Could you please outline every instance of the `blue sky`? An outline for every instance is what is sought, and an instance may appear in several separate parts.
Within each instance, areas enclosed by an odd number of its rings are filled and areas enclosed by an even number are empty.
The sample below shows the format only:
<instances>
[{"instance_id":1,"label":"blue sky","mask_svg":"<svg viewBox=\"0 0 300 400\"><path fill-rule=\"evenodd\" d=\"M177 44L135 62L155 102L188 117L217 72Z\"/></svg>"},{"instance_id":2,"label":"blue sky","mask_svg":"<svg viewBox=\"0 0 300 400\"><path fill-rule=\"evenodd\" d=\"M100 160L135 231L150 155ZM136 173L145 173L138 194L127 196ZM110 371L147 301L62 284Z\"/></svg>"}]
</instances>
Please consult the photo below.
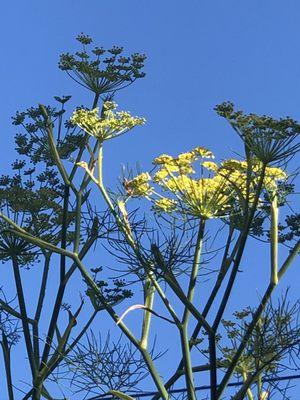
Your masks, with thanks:
<instances>
[{"instance_id":1,"label":"blue sky","mask_svg":"<svg viewBox=\"0 0 300 400\"><path fill-rule=\"evenodd\" d=\"M177 154L199 145L208 146L220 159L232 156L234 151L239 151L239 140L221 118L212 110L216 104L229 100L245 111L271 115L277 117L289 115L300 120L300 28L299 24L300 6L299 1L259 0L244 1L234 0L183 0L118 0L112 1L90 0L78 0L24 1L3 2L1 7L0 32L2 39L0 73L1 77L0 140L1 155L0 162L1 172L7 171L7 166L14 158L13 135L18 131L10 123L10 118L15 112L40 103L51 103L54 95L73 94L73 106L89 102L89 94L69 80L66 75L57 68L59 53L78 50L74 37L81 32L91 35L96 43L107 47L120 44L129 52L145 52L148 56L146 67L147 77L119 94L116 99L122 109L128 109L147 118L146 126L108 146L109 170L107 178L113 180L119 175L121 163L134 166L137 161L145 168L149 168L152 158L161 153ZM298 274L290 273L290 282L294 279L292 291L296 294L300 288ZM241 290L235 297L236 302L247 283L241 282Z\"/></svg>"}]
</instances>

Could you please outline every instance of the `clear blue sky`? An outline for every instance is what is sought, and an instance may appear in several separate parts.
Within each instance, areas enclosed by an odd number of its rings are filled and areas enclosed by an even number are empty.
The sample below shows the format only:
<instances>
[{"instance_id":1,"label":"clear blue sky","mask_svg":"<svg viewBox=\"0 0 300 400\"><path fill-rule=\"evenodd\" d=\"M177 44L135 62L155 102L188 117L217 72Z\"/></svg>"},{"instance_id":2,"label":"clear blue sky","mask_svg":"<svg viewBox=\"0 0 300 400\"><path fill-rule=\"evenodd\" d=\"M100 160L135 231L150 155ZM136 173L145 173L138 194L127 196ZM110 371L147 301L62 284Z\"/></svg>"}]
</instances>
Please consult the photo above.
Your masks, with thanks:
<instances>
[{"instance_id":1,"label":"clear blue sky","mask_svg":"<svg viewBox=\"0 0 300 400\"><path fill-rule=\"evenodd\" d=\"M73 94L74 105L86 102L88 93L74 85L57 67L59 53L77 49L74 37L81 32L91 35L96 43L105 47L120 45L130 52L145 52L148 56L146 67L147 77L120 94L116 100L123 109L128 109L147 118L147 126L108 147L111 161L109 178L118 177L121 163L134 165L138 160L144 168L149 167L152 158L163 152L175 154L199 145L210 147L220 159L230 156L238 149L239 141L224 122L212 111L215 105L228 99L246 111L268 114L278 117L289 115L300 120L300 1L254 0L249 1L231 0L162 0L117 0L113 1L91 0L70 0L28 1L3 1L0 18L1 52L0 74L1 78L0 139L1 156L0 161L1 173L7 171L7 164L14 160L13 136L17 131L10 123L10 118L16 110L21 110L41 102L50 103L54 95ZM292 291L296 294L300 287L298 274L292 272L290 282L294 279Z\"/></svg>"}]
</instances>

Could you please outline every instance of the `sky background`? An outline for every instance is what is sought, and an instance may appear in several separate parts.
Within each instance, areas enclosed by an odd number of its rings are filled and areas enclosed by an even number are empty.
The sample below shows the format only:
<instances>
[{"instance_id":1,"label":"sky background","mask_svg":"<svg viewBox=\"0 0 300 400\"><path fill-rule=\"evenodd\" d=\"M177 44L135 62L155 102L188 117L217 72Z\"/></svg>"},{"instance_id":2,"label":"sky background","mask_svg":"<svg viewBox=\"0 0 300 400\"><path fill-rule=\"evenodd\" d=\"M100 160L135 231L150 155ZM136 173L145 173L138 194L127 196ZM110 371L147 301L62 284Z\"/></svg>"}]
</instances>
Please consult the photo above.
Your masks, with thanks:
<instances>
[{"instance_id":1,"label":"sky background","mask_svg":"<svg viewBox=\"0 0 300 400\"><path fill-rule=\"evenodd\" d=\"M53 96L73 94L72 105L89 104L90 94L85 90L75 85L57 66L59 54L66 51L75 52L78 48L74 37L81 32L91 35L95 43L107 47L114 45L124 46L125 51L146 53L148 57L145 69L147 76L119 94L116 99L121 108L146 117L147 124L108 146L107 155L109 170L105 178L109 181L118 177L121 164L134 166L138 161L145 170L150 167L152 159L160 153L178 154L199 145L209 147L219 160L233 156L234 151L240 151L240 141L222 119L217 116L213 110L216 104L229 100L245 111L281 117L288 115L300 120L300 24L300 1L258 0L245 1L221 0L163 0L119 0L111 1L81 0L19 1L3 2L0 15L1 59L0 67L1 91L0 124L1 173L5 173L15 156L13 138L18 131L11 123L11 117L15 112L40 103L52 103ZM300 290L299 274L295 265L285 283L292 285L291 292L294 298ZM232 301L247 300L247 281L242 279ZM253 264L259 264L260 258L250 252ZM252 274L257 276L259 270L255 269Z\"/></svg>"}]
</instances>

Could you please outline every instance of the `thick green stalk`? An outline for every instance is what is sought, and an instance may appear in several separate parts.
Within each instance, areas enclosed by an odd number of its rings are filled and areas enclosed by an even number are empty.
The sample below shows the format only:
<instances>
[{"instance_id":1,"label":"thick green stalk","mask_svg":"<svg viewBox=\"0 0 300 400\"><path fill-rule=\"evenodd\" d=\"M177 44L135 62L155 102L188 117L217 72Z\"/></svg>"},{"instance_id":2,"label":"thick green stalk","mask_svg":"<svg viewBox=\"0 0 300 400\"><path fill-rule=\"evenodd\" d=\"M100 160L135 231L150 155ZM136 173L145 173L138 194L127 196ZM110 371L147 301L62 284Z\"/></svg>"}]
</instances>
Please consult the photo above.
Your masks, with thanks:
<instances>
[{"instance_id":1,"label":"thick green stalk","mask_svg":"<svg viewBox=\"0 0 300 400\"><path fill-rule=\"evenodd\" d=\"M300 251L300 240L298 240L298 241L290 252L289 255L286 260L283 264L278 273L278 278L280 281L292 263L299 253Z\"/></svg>"},{"instance_id":2,"label":"thick green stalk","mask_svg":"<svg viewBox=\"0 0 300 400\"><path fill-rule=\"evenodd\" d=\"M55 329L61 308L61 306L65 289L65 285L64 283L60 283L56 297L51 317L45 341L45 344L40 364L40 370L42 370L47 364L48 359L52 344L55 331Z\"/></svg>"},{"instance_id":3,"label":"thick green stalk","mask_svg":"<svg viewBox=\"0 0 300 400\"><path fill-rule=\"evenodd\" d=\"M205 220L201 219L199 223L198 233L197 236L195 252L193 262L190 278L187 296L188 301L192 303L194 297L198 274L200 265L201 253L203 241L205 226ZM185 325L188 323L188 320L190 313L187 307L185 307L182 324Z\"/></svg>"},{"instance_id":4,"label":"thick green stalk","mask_svg":"<svg viewBox=\"0 0 300 400\"><path fill-rule=\"evenodd\" d=\"M12 379L11 366L11 354L10 347L7 340L6 334L2 331L2 338L1 345L3 353L4 363L6 376L6 380L8 395L8 399L10 400L14 400L13 383Z\"/></svg>"},{"instance_id":5,"label":"thick green stalk","mask_svg":"<svg viewBox=\"0 0 300 400\"><path fill-rule=\"evenodd\" d=\"M45 256L45 260L40 290L37 305L35 314L34 318L33 331L33 346L36 365L40 364L39 363L40 358L39 339L39 322L42 310L46 289L48 277L50 262L51 253L50 255L49 253Z\"/></svg>"},{"instance_id":6,"label":"thick green stalk","mask_svg":"<svg viewBox=\"0 0 300 400\"><path fill-rule=\"evenodd\" d=\"M98 155L98 186L102 195L104 199L115 219L118 227L123 234L128 244L130 245L137 256L144 265L145 263L138 250L135 242L131 234L131 231L118 215L112 202L105 188L103 181L103 147L104 146L100 145Z\"/></svg>"},{"instance_id":7,"label":"thick green stalk","mask_svg":"<svg viewBox=\"0 0 300 400\"><path fill-rule=\"evenodd\" d=\"M52 126L52 122L50 119L46 109L42 104L39 105L40 109L44 117L46 124L47 124L46 129L48 137L49 144L53 159L55 163L66 186L71 187L74 192L76 193L76 189L70 180L67 172L65 169L60 157L55 143Z\"/></svg>"},{"instance_id":8,"label":"thick green stalk","mask_svg":"<svg viewBox=\"0 0 300 400\"><path fill-rule=\"evenodd\" d=\"M243 385L242 386L238 391L232 398L232 400L244 400L246 395L247 395L248 399L250 400L254 400L254 397L252 392L250 389L250 387L255 381L259 375L260 372L258 370L258 372L251 374L246 374ZM257 399L260 400L260 397Z\"/></svg>"},{"instance_id":9,"label":"thick green stalk","mask_svg":"<svg viewBox=\"0 0 300 400\"><path fill-rule=\"evenodd\" d=\"M209 351L210 371L210 392L211 400L216 400L217 396L217 365L216 344L216 337L215 333L209 333L209 338L208 336L209 344Z\"/></svg>"},{"instance_id":10,"label":"thick green stalk","mask_svg":"<svg viewBox=\"0 0 300 400\"><path fill-rule=\"evenodd\" d=\"M22 318L21 320L24 333L24 336L26 347L28 358L30 365L33 379L35 379L36 374L37 370L36 368L33 350L31 338L31 334L29 329L27 312L22 283L17 259L14 255L12 258L12 262L15 281L20 311Z\"/></svg>"},{"instance_id":11,"label":"thick green stalk","mask_svg":"<svg viewBox=\"0 0 300 400\"><path fill-rule=\"evenodd\" d=\"M194 317L203 324L203 326L207 333L213 333L212 329L201 313L198 310L191 302L189 302L187 298L176 279L167 268L160 252L156 245L152 245L152 252L154 256L156 264L164 271L164 277L166 281L170 287L177 296Z\"/></svg>"},{"instance_id":12,"label":"thick green stalk","mask_svg":"<svg viewBox=\"0 0 300 400\"><path fill-rule=\"evenodd\" d=\"M262 392L262 375L260 372L257 378L257 396L258 400L260 400Z\"/></svg>"},{"instance_id":13,"label":"thick green stalk","mask_svg":"<svg viewBox=\"0 0 300 400\"><path fill-rule=\"evenodd\" d=\"M270 283L253 317L251 322L248 327L246 332L241 341L240 345L235 354L230 365L225 374L218 388L217 395L217 399L220 399L231 377L240 358L255 327L265 307L268 302L275 287L276 286Z\"/></svg>"},{"instance_id":14,"label":"thick green stalk","mask_svg":"<svg viewBox=\"0 0 300 400\"><path fill-rule=\"evenodd\" d=\"M41 371L40 369L39 375L41 382L44 382L45 377L47 374L48 369L51 368L52 365L56 364L57 360L59 360L62 354L64 354L65 348L70 335L73 328L76 324L76 320L81 311L83 305L83 301L80 306L73 316L72 314L69 318L69 322L65 331L58 341L57 347L56 347L54 352L48 362L44 367Z\"/></svg>"},{"instance_id":15,"label":"thick green stalk","mask_svg":"<svg viewBox=\"0 0 300 400\"><path fill-rule=\"evenodd\" d=\"M250 388L249 387L246 391L246 392L248 399L249 400L254 400L254 397L252 392ZM244 372L242 375L244 383L248 382L247 381L247 377L248 378L246 373Z\"/></svg>"},{"instance_id":16,"label":"thick green stalk","mask_svg":"<svg viewBox=\"0 0 300 400\"><path fill-rule=\"evenodd\" d=\"M172 317L175 324L179 327L180 323L181 324L179 319L175 311L171 305L164 292L157 281L153 276L152 274L149 274L151 281L157 292L164 304L166 308L169 312Z\"/></svg>"},{"instance_id":17,"label":"thick green stalk","mask_svg":"<svg viewBox=\"0 0 300 400\"><path fill-rule=\"evenodd\" d=\"M80 237L81 231L80 233L81 227L81 217L82 197L82 193L83 192L79 191L76 196L76 201L75 220L75 230L74 247L73 252L78 254L80 242Z\"/></svg>"},{"instance_id":18,"label":"thick green stalk","mask_svg":"<svg viewBox=\"0 0 300 400\"><path fill-rule=\"evenodd\" d=\"M271 282L276 285L277 285L278 281L278 208L277 195L275 194L272 200L271 205L271 223L270 236L271 258Z\"/></svg>"},{"instance_id":19,"label":"thick green stalk","mask_svg":"<svg viewBox=\"0 0 300 400\"><path fill-rule=\"evenodd\" d=\"M168 400L169 396L158 373L150 355L147 350L141 347L139 342L132 333L123 322L119 320L119 317L116 313L112 306L108 303L96 284L82 263L76 255L73 255L73 258L77 265L81 273L83 278L89 287L93 289L99 300L105 308L111 317L118 325L126 336L131 342L141 353L146 363L150 373L158 390L163 398L163 399Z\"/></svg>"},{"instance_id":20,"label":"thick green stalk","mask_svg":"<svg viewBox=\"0 0 300 400\"><path fill-rule=\"evenodd\" d=\"M230 227L228 236L227 240L219 273L215 284L205 306L202 314L205 319L212 305L222 283L227 273L234 256L237 250L237 243L235 246L229 258L228 257L228 253L234 230L234 229ZM174 373L165 384L165 387L168 389L182 376L183 360L181 360L178 365ZM195 342L202 327L202 321L198 321L196 326L191 336L190 343L190 350L193 347ZM158 400L158 396L156 394L151 400Z\"/></svg>"},{"instance_id":21,"label":"thick green stalk","mask_svg":"<svg viewBox=\"0 0 300 400\"><path fill-rule=\"evenodd\" d=\"M164 400L168 400L171 398L170 397L167 391L162 382L161 378L158 373L151 357L147 350L140 348L140 351L149 370L149 372L161 396Z\"/></svg>"},{"instance_id":22,"label":"thick green stalk","mask_svg":"<svg viewBox=\"0 0 300 400\"><path fill-rule=\"evenodd\" d=\"M70 191L69 190L69 186L65 185L64 192L63 209L62 216L61 237L61 247L62 249L66 249L67 237L68 217L68 207ZM63 255L61 255L60 264L60 279L61 283L64 279L66 270L66 257Z\"/></svg>"},{"instance_id":23,"label":"thick green stalk","mask_svg":"<svg viewBox=\"0 0 300 400\"><path fill-rule=\"evenodd\" d=\"M48 366L44 379L45 380L48 376L52 374L52 373L57 367L65 356L77 345L79 341L87 331L94 319L98 312L99 311L95 310L92 315L87 322L80 332L68 348L64 350L64 352L60 354L60 358L54 363L50 366ZM23 399L24 400L25 400L29 399L32 395L35 389L31 389L26 395Z\"/></svg>"},{"instance_id":24,"label":"thick green stalk","mask_svg":"<svg viewBox=\"0 0 300 400\"><path fill-rule=\"evenodd\" d=\"M184 367L184 372L187 390L188 399L191 400L196 400L196 395L194 381L192 366L191 357L189 346L187 327L187 324L184 324L180 329L181 346L182 350L183 359Z\"/></svg>"},{"instance_id":25,"label":"thick green stalk","mask_svg":"<svg viewBox=\"0 0 300 400\"><path fill-rule=\"evenodd\" d=\"M53 339L55 328L58 320L65 289L66 262L66 255L61 253L60 258L60 282L58 291L55 302L46 338L46 340L41 360L40 369L46 365L51 347ZM61 238L61 248L66 251L67 243L68 211L69 195L69 186L65 185L64 192L64 198L62 219Z\"/></svg>"},{"instance_id":26,"label":"thick green stalk","mask_svg":"<svg viewBox=\"0 0 300 400\"><path fill-rule=\"evenodd\" d=\"M144 311L144 315L142 327L142 333L140 342L140 346L145 349L147 349L148 345L148 340L150 331L151 317L151 311L153 308L154 299L155 293L155 289L150 279L146 277L146 280L144 284L144 304L146 308Z\"/></svg>"},{"instance_id":27,"label":"thick green stalk","mask_svg":"<svg viewBox=\"0 0 300 400\"><path fill-rule=\"evenodd\" d=\"M76 160L70 174L70 178L69 179L72 183L78 168L78 162L80 162L90 135L86 133L83 140L83 143L79 150L77 155ZM98 93L96 93L93 100L92 109L94 109L97 105L100 97Z\"/></svg>"},{"instance_id":28,"label":"thick green stalk","mask_svg":"<svg viewBox=\"0 0 300 400\"><path fill-rule=\"evenodd\" d=\"M15 317L21 320L25 317L21 315L21 314L7 304L7 303L0 299L0 305L1 309L5 310L6 312ZM36 322L32 319L28 317L27 320L28 323L32 325L36 324L34 323Z\"/></svg>"},{"instance_id":29,"label":"thick green stalk","mask_svg":"<svg viewBox=\"0 0 300 400\"><path fill-rule=\"evenodd\" d=\"M263 165L261 173L256 191L255 196L250 212L246 221L245 220L245 225L238 239L239 246L237 252L233 265L233 266L222 300L215 319L213 325L213 330L216 332L221 320L229 299L236 277L240 263L243 257L244 251L249 234L250 227L256 212L257 206L261 192L265 175L266 165Z\"/></svg>"}]
</instances>

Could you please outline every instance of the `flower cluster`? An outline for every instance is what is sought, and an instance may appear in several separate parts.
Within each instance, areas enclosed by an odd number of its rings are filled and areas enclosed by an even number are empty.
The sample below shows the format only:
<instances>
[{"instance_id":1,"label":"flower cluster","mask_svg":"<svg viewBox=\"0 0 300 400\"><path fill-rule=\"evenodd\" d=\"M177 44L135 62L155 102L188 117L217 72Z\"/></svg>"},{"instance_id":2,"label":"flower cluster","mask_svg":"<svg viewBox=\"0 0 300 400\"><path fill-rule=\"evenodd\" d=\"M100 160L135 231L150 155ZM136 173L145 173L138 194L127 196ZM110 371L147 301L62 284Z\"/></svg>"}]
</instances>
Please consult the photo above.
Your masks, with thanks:
<instances>
[{"instance_id":1,"label":"flower cluster","mask_svg":"<svg viewBox=\"0 0 300 400\"><path fill-rule=\"evenodd\" d=\"M178 172L181 174L190 174L195 172L192 166L193 163L198 160L202 160L206 158L214 158L213 153L207 149L203 147L195 147L192 151L179 154L178 157L174 158L171 155L163 154L153 160L153 164L160 167L155 176L154 177L154 181L158 182L162 179L166 177L172 172Z\"/></svg>"},{"instance_id":2,"label":"flower cluster","mask_svg":"<svg viewBox=\"0 0 300 400\"><path fill-rule=\"evenodd\" d=\"M245 161L241 161L233 159L229 159L221 163L218 173L227 178L236 189L241 201L246 197L247 189L247 179L248 163ZM265 169L263 181L263 186L267 191L272 192L276 191L278 181L283 181L287 179L287 175L281 168L273 167L266 167ZM249 195L248 201L252 201L254 198L255 189L259 182L262 172L262 164L259 160L255 158L251 160L250 173L251 173L248 191Z\"/></svg>"},{"instance_id":3,"label":"flower cluster","mask_svg":"<svg viewBox=\"0 0 300 400\"><path fill-rule=\"evenodd\" d=\"M99 109L88 110L83 108L75 110L71 118L71 122L75 125L77 125L87 133L92 136L96 137L100 141L108 140L120 135L132 129L138 125L142 125L146 122L144 118L132 116L129 112L123 111L115 112L117 105L113 102L109 101L104 103L103 108L104 110L103 117L99 116Z\"/></svg>"},{"instance_id":4,"label":"flower cluster","mask_svg":"<svg viewBox=\"0 0 300 400\"><path fill-rule=\"evenodd\" d=\"M124 187L128 195L132 197L141 197L146 196L150 194L152 190L150 185L149 182L151 180L151 176L147 173L143 173L130 180L125 180L124 183Z\"/></svg>"},{"instance_id":5,"label":"flower cluster","mask_svg":"<svg viewBox=\"0 0 300 400\"><path fill-rule=\"evenodd\" d=\"M230 159L223 162L219 165L213 161L207 160L215 157L207 148L197 147L192 150L174 157L167 154L163 154L153 160L155 168L152 178L152 188L150 184L150 175L145 173L124 184L128 197L141 197L146 196L153 204L154 211L160 213L169 213L178 212L182 215L207 219L223 217L233 213L240 213L247 202L251 203L255 197L263 169L262 163L253 157L249 166L246 161ZM276 190L278 182L288 178L285 172L279 168L273 167L265 167L262 190L271 191ZM194 177L197 171L200 176ZM154 185L158 186L157 190Z\"/></svg>"},{"instance_id":6,"label":"flower cluster","mask_svg":"<svg viewBox=\"0 0 300 400\"><path fill-rule=\"evenodd\" d=\"M245 114L241 111L236 111L233 104L228 101L217 106L215 109L217 113L228 121L244 142L249 153L265 164L277 163L281 163L295 155L300 148L299 138L300 134L300 124L289 117L277 119L263 115L249 114Z\"/></svg>"},{"instance_id":7,"label":"flower cluster","mask_svg":"<svg viewBox=\"0 0 300 400\"><path fill-rule=\"evenodd\" d=\"M76 54L65 53L60 56L59 68L69 74L74 80L93 92L98 95L106 93L113 92L131 84L136 80L144 77L145 73L142 71L146 57L144 54L135 53L130 56L123 56L123 47L114 46L110 49L106 50L101 47L94 47L91 51L92 55L87 51L87 47L93 42L92 38L82 33L76 38L82 46L82 50L75 53Z\"/></svg>"},{"instance_id":8,"label":"flower cluster","mask_svg":"<svg viewBox=\"0 0 300 400\"><path fill-rule=\"evenodd\" d=\"M47 106L39 107L31 107L24 111L18 111L12 118L13 124L24 130L15 135L16 151L21 155L29 158L34 164L41 162L45 162L48 167L53 166L54 162L48 142L47 135L47 130L51 121L52 128L56 141L57 150L61 159L69 159L72 153L83 145L84 134L74 130L74 126L69 124L69 120L65 120L64 116L66 103L70 100L71 96L54 96L55 100L60 103L58 107ZM64 124L66 129L61 129ZM44 117L46 112L47 118Z\"/></svg>"}]
</instances>

